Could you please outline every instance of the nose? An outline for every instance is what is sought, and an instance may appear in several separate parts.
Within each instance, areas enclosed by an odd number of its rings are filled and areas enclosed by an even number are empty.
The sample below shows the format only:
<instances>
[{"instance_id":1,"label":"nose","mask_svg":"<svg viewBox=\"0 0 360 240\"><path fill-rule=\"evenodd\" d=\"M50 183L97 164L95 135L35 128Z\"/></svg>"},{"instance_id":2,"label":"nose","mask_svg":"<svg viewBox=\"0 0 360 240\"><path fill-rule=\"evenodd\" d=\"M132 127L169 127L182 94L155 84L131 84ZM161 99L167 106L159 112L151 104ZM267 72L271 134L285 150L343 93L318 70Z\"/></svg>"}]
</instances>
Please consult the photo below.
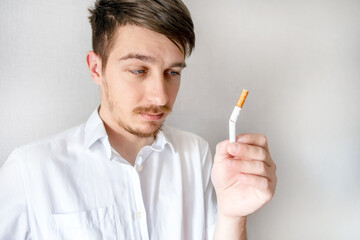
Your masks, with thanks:
<instances>
[{"instance_id":1,"label":"nose","mask_svg":"<svg viewBox=\"0 0 360 240\"><path fill-rule=\"evenodd\" d=\"M157 74L150 80L148 85L147 98L148 102L150 105L154 105L163 106L167 104L169 99L167 85L166 80L162 74Z\"/></svg>"}]
</instances>

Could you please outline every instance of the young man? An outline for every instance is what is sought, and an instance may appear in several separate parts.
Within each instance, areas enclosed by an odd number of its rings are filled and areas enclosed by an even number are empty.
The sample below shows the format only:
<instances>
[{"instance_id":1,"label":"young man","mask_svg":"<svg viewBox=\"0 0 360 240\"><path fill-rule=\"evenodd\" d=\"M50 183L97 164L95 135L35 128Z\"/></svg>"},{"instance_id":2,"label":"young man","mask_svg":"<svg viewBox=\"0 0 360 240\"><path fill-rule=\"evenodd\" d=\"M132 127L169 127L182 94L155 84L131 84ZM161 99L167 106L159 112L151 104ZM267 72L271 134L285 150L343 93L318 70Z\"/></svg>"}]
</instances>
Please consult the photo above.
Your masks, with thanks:
<instances>
[{"instance_id":1,"label":"young man","mask_svg":"<svg viewBox=\"0 0 360 240\"><path fill-rule=\"evenodd\" d=\"M19 148L12 153L0 171L0 239L242 239L246 239L246 216L258 209L271 199L276 187L275 165L270 157L265 137L257 134L239 135L236 143L222 142L217 145L215 158L213 162L207 143L196 135L163 125L175 101L180 82L181 71L185 66L185 59L194 47L193 24L187 9L180 0L106 0L96 2L91 12L90 20L93 32L93 50L88 53L86 59L90 75L101 91L101 104L84 124L52 137ZM214 194L215 188L217 203Z\"/></svg>"}]
</instances>

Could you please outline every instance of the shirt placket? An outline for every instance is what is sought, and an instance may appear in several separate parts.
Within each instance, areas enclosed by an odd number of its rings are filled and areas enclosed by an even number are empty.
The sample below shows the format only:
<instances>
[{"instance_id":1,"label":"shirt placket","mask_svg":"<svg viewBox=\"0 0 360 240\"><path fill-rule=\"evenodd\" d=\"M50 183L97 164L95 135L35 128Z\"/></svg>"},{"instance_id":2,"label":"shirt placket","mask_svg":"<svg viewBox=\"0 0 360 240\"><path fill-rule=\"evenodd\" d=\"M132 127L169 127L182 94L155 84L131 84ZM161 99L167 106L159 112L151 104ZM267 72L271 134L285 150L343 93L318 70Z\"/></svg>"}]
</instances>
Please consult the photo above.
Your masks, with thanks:
<instances>
[{"instance_id":1,"label":"shirt placket","mask_svg":"<svg viewBox=\"0 0 360 240\"><path fill-rule=\"evenodd\" d=\"M134 190L136 209L134 213L134 218L138 225L139 225L141 234L141 238L144 240L148 240L149 238L147 226L146 212L144 204L143 199L141 188L141 184L138 172L140 173L143 169L142 163L143 159L141 155L139 155L136 161L135 168L132 168L132 179L134 186Z\"/></svg>"}]
</instances>

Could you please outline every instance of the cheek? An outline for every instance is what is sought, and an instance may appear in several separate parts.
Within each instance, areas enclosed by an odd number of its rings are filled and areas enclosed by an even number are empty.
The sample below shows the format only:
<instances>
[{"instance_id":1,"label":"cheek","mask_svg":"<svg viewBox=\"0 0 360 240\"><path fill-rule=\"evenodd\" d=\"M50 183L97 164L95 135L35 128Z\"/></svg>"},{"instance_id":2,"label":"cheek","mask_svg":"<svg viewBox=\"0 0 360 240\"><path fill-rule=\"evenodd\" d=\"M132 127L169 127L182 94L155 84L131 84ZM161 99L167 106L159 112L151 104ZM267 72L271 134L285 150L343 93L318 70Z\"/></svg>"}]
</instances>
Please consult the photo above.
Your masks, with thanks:
<instances>
[{"instance_id":1,"label":"cheek","mask_svg":"<svg viewBox=\"0 0 360 240\"><path fill-rule=\"evenodd\" d=\"M178 82L177 83L170 86L169 91L169 99L171 102L171 104L174 103L177 96L178 91L180 86L180 81Z\"/></svg>"},{"instance_id":2,"label":"cheek","mask_svg":"<svg viewBox=\"0 0 360 240\"><path fill-rule=\"evenodd\" d=\"M117 105L122 108L128 108L132 110L136 105L140 102L143 95L142 88L135 84L134 84L124 81L118 80L120 81L113 81L110 83L108 83L108 89L112 99L115 103Z\"/></svg>"},{"instance_id":3,"label":"cheek","mask_svg":"<svg viewBox=\"0 0 360 240\"><path fill-rule=\"evenodd\" d=\"M117 93L121 99L121 102L123 102L127 104L128 106L133 107L139 104L140 101L141 103L142 98L144 95L141 87L131 84L126 84L122 86L122 90L117 92Z\"/></svg>"}]
</instances>

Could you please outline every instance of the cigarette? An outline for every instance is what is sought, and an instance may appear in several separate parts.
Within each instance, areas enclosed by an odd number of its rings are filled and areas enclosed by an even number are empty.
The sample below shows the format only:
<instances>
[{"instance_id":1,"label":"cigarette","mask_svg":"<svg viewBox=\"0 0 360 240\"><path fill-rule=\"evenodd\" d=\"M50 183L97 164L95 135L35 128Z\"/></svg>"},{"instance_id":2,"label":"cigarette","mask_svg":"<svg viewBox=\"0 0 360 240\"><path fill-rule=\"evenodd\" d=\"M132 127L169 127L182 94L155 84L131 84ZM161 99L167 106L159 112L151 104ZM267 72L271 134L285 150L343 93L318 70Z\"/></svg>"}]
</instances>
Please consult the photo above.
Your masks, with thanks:
<instances>
[{"instance_id":1,"label":"cigarette","mask_svg":"<svg viewBox=\"0 0 360 240\"><path fill-rule=\"evenodd\" d=\"M248 90L243 89L240 96L238 100L230 117L229 122L229 141L231 142L235 142L236 140L236 122L243 106L246 98L248 94Z\"/></svg>"}]
</instances>

